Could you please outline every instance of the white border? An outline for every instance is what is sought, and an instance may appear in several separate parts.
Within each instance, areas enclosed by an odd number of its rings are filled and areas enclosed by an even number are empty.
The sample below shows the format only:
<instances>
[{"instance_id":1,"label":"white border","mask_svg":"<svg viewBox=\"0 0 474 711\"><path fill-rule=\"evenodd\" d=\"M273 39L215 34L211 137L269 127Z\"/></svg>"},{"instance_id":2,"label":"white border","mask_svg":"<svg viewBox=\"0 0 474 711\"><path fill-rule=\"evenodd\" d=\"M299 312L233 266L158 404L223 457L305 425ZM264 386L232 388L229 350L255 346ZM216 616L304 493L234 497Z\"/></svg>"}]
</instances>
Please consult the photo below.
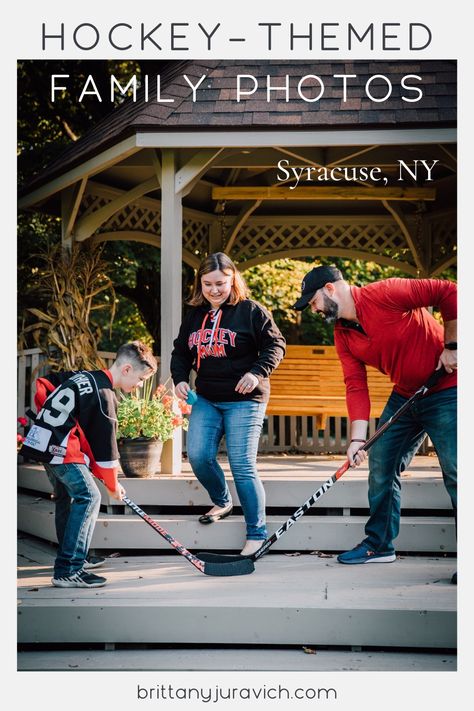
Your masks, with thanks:
<instances>
[{"instance_id":1,"label":"white border","mask_svg":"<svg viewBox=\"0 0 474 711\"><path fill-rule=\"evenodd\" d=\"M15 288L13 276L15 272L14 254L9 245L15 233L15 116L16 94L15 63L17 58L38 58L56 57L39 51L38 28L43 19L53 22L61 18L72 26L89 21L108 27L112 21L137 22L212 22L217 18L232 28L232 32L247 33L249 38L245 45L216 45L215 59L244 56L250 59L269 57L261 48L261 39L250 27L254 20L303 23L334 22L425 22L433 30L433 41L429 50L411 55L418 59L457 59L459 72L459 241L461 258L459 264L462 357L459 419L461 452L460 556L463 562L460 568L459 609L460 622L459 671L455 673L302 673L198 673L38 673L16 672L14 604L15 600L14 580L3 581L3 625L4 649L9 651L2 668L4 700L20 711L65 706L70 711L89 705L129 711L135 708L186 709L203 707L185 703L135 702L134 697L136 683L175 683L181 685L249 684L294 683L301 685L335 686L339 693L338 701L320 703L342 710L386 711L399 710L404 702L407 708L423 707L434 711L452 708L464 709L470 697L469 677L472 659L471 584L472 558L468 526L469 508L474 499L468 443L472 416L472 378L468 370L472 361L472 349L469 278L472 279L472 219L469 208L472 203L472 125L473 107L471 22L468 3L398 2L395 6L373 1L345 2L326 4L295 0L287 4L265 0L253 4L252 15L238 3L225 3L215 0L158 4L135 8L122 0L102 2L83 0L74 7L61 1L44 0L27 7L23 4L10 5L4 17L2 41L5 53L3 65L2 127L3 229L3 258L6 263L2 280L4 341L15 344L15 312L10 306ZM2 570L14 571L16 542L14 538L15 460L13 452L3 460L4 504L1 518L3 530ZM3 385L4 448L11 447L15 396L15 346L2 353ZM309 704L259 702L259 708L297 709ZM411 56L406 52L374 53L369 58L400 60ZM270 55L275 59L288 58L288 42L282 41ZM90 58L126 56L109 50L104 55L98 50L87 54ZM321 55L301 51L290 58L301 59L321 59ZM332 53L328 59L348 59L346 50ZM228 702L212 706L219 709L246 707ZM74 58L84 57L80 52L69 51L65 57ZM351 58L367 59L366 52L351 54ZM164 52L159 58L184 58Z\"/></svg>"}]
</instances>

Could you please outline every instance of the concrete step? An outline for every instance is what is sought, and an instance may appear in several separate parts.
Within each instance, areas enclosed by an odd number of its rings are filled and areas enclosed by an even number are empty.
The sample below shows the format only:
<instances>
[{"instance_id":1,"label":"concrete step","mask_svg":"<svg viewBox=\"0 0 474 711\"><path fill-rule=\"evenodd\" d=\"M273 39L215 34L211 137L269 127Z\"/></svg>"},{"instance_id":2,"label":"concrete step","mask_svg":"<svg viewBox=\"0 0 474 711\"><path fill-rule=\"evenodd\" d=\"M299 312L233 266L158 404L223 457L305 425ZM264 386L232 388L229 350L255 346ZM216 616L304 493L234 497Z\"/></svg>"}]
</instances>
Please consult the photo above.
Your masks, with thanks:
<instances>
[{"instance_id":1,"label":"concrete step","mask_svg":"<svg viewBox=\"0 0 474 711\"><path fill-rule=\"evenodd\" d=\"M293 645L343 647L363 647L454 650L456 646L456 587L448 583L455 564L452 559L433 557L402 557L392 564L342 566L333 558L304 555L298 556L270 555L257 562L254 574L238 577L213 577L202 575L181 556L125 556L109 559L101 571L108 580L106 587L94 590L53 588L50 584L52 557L48 566L28 545L28 541L20 541L18 640L20 644L79 644L250 645Z\"/></svg>"},{"instance_id":2,"label":"concrete step","mask_svg":"<svg viewBox=\"0 0 474 711\"><path fill-rule=\"evenodd\" d=\"M315 516L306 514L271 548L275 551L312 550L339 551L351 548L364 537L365 516ZM212 525L204 526L198 523L196 515L167 515L153 515L170 534L191 550L241 550L245 537L245 529L243 516L233 515ZM101 513L95 528L91 548L106 550L139 549L170 550L169 544L136 515L130 515ZM456 550L454 519L442 516L402 516L399 536L395 542L397 550L407 552L450 553ZM54 503L47 499L22 494L18 498L18 527L20 531L51 541L57 541L54 526ZM286 521L287 516L267 516L267 524L270 535Z\"/></svg>"},{"instance_id":3,"label":"concrete step","mask_svg":"<svg viewBox=\"0 0 474 711\"><path fill-rule=\"evenodd\" d=\"M335 671L420 671L431 671L436 672L457 671L457 658L455 654L433 652L347 651L324 650L319 648L309 648L312 652L305 652L302 647L286 648L277 647L265 648L194 648L188 649L126 649L102 651L98 650L20 651L18 655L18 671L147 671L207 671L211 672L226 671L305 671L312 672Z\"/></svg>"},{"instance_id":4,"label":"concrete step","mask_svg":"<svg viewBox=\"0 0 474 711\"><path fill-rule=\"evenodd\" d=\"M266 495L267 507L283 507L295 510L309 498L334 472L344 462L343 458L309 457L267 457L259 459L259 468ZM140 505L206 507L210 505L209 495L192 474L188 463L184 463L181 476L161 476L151 479L121 479L129 497ZM448 510L452 507L435 457L416 457L411 467L402 477L402 509ZM350 508L367 509L367 467L350 470L317 503L318 508ZM19 465L18 476L18 487L43 493L51 493L51 487L43 467L38 464ZM240 504L227 463L222 463L235 505ZM118 502L109 497L105 488L101 486L103 504L117 506Z\"/></svg>"}]
</instances>

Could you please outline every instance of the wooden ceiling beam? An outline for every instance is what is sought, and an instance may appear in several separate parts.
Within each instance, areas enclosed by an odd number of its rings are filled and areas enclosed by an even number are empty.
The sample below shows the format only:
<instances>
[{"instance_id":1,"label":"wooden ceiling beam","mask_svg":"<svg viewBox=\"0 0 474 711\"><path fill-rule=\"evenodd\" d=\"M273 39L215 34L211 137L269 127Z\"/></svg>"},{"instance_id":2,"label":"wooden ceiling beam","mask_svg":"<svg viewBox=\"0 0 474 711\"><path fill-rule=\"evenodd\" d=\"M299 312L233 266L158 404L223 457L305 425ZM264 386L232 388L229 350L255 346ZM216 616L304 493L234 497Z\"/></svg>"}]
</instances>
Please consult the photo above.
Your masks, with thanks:
<instances>
[{"instance_id":1,"label":"wooden ceiling beam","mask_svg":"<svg viewBox=\"0 0 474 711\"><path fill-rule=\"evenodd\" d=\"M298 187L294 189L278 187L212 187L212 199L217 200L288 200L292 201L305 200L363 200L430 201L436 200L436 188L394 187L346 187L325 186L321 187Z\"/></svg>"}]
</instances>

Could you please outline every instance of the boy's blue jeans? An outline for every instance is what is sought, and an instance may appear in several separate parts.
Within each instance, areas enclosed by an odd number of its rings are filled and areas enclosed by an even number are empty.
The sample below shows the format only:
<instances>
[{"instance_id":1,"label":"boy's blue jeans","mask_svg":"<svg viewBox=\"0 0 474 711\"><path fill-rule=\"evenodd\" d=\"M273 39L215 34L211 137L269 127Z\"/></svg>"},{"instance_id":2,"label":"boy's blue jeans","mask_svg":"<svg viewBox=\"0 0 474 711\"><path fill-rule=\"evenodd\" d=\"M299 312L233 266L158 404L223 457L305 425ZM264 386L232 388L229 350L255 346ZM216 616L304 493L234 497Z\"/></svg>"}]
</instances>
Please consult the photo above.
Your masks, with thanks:
<instances>
[{"instance_id":1,"label":"boy's blue jeans","mask_svg":"<svg viewBox=\"0 0 474 711\"><path fill-rule=\"evenodd\" d=\"M68 576L82 569L86 557L89 549L95 525L100 510L101 495L93 476L85 464L68 463L56 465L44 464L49 479L53 487L56 498L55 505L55 526L59 545L54 567L54 578Z\"/></svg>"},{"instance_id":2,"label":"boy's blue jeans","mask_svg":"<svg viewBox=\"0 0 474 711\"><path fill-rule=\"evenodd\" d=\"M394 423L369 451L369 499L370 517L365 527L366 538L365 542L375 551L385 552L394 550L393 540L398 536L400 523L400 477L402 472L406 470L427 434L430 438L436 450L442 471L444 482L454 509L455 517L457 512L457 388L453 387L423 397L414 404L407 413ZM385 422L406 402L406 398L396 393L392 393L380 419L379 426Z\"/></svg>"},{"instance_id":3,"label":"boy's blue jeans","mask_svg":"<svg viewBox=\"0 0 474 711\"><path fill-rule=\"evenodd\" d=\"M193 406L190 418L187 440L187 451L194 474L207 491L213 503L222 508L232 501L230 492L226 483L224 473L217 461L217 454L220 441L225 433L227 453L236 488L245 519L247 530L246 539L265 540L267 536L265 524L265 492L257 472L256 465L257 449L265 412L266 404L252 401L230 402L212 402L198 395L198 400Z\"/></svg>"}]
</instances>

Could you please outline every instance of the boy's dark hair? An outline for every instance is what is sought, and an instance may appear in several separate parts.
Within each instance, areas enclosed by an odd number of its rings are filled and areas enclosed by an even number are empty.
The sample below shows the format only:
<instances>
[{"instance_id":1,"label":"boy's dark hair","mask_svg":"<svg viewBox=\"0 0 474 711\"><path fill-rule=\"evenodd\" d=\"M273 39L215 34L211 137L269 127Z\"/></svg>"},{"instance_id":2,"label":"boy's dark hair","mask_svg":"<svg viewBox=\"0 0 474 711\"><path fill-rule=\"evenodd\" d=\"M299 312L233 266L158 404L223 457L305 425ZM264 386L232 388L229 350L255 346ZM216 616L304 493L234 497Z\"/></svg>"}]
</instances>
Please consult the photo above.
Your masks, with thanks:
<instances>
[{"instance_id":1,"label":"boy's dark hair","mask_svg":"<svg viewBox=\"0 0 474 711\"><path fill-rule=\"evenodd\" d=\"M158 366L157 361L152 352L151 348L139 340L136 340L122 345L117 350L115 362L122 362L126 361L131 363L137 369L157 371Z\"/></svg>"}]
</instances>

